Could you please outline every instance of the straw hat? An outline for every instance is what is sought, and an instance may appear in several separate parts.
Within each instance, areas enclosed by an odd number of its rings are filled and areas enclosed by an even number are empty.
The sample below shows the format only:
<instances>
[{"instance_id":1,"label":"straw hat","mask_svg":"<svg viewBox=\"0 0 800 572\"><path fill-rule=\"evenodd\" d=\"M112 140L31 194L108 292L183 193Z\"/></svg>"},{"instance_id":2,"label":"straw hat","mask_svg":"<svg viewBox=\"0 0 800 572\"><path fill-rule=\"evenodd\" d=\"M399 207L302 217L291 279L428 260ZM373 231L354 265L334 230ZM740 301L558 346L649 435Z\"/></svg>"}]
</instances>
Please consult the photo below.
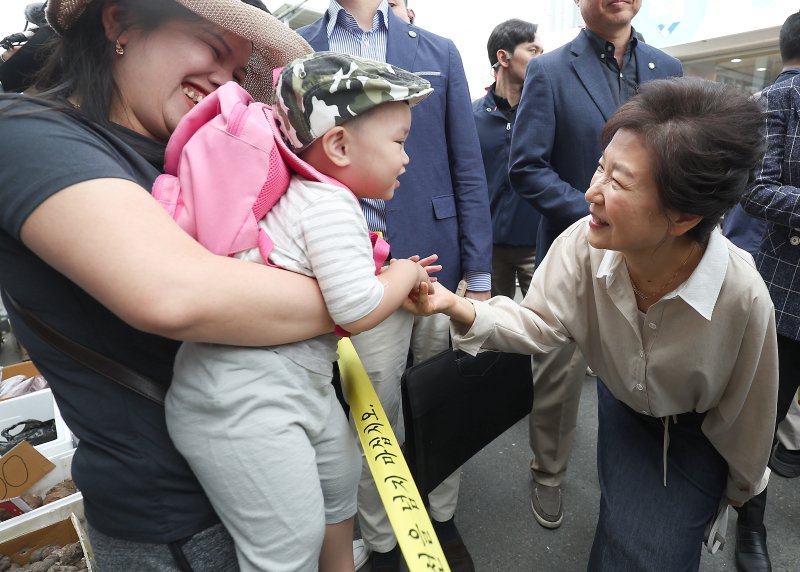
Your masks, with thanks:
<instances>
[{"instance_id":1,"label":"straw hat","mask_svg":"<svg viewBox=\"0 0 800 572\"><path fill-rule=\"evenodd\" d=\"M173 0L207 20L253 43L253 49L244 86L256 100L269 103L272 99L273 93L272 79L273 70L300 56L310 53L312 49L304 39L282 22L264 11L238 0ZM49 0L47 4L47 20L57 33L62 34L72 26L91 2L100 0Z\"/></svg>"}]
</instances>

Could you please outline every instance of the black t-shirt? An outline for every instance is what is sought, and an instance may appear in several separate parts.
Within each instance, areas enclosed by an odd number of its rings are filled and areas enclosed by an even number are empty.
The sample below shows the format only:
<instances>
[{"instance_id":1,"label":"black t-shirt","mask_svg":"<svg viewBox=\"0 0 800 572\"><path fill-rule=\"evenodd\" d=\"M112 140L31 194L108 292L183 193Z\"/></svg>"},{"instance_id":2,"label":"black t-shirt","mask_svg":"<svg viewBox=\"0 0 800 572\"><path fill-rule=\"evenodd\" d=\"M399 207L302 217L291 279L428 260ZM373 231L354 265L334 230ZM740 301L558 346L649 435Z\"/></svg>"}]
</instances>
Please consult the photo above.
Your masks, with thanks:
<instances>
[{"instance_id":1,"label":"black t-shirt","mask_svg":"<svg viewBox=\"0 0 800 572\"><path fill-rule=\"evenodd\" d=\"M71 281L38 258L19 241L20 228L30 213L49 197L72 184L99 178L128 179L149 190L161 168L164 146L122 128L111 130L77 120L62 111L47 109L26 98L10 107L6 101L0 102L0 256L0 284L19 304L33 311L64 335L168 386L178 342L134 330L112 314ZM219 521L195 477L168 437L163 408L74 362L39 339L6 304L16 335L50 384L63 417L80 441L72 466L72 476L84 496L85 514L92 525L107 535L138 542L166 543L187 537Z\"/></svg>"}]
</instances>

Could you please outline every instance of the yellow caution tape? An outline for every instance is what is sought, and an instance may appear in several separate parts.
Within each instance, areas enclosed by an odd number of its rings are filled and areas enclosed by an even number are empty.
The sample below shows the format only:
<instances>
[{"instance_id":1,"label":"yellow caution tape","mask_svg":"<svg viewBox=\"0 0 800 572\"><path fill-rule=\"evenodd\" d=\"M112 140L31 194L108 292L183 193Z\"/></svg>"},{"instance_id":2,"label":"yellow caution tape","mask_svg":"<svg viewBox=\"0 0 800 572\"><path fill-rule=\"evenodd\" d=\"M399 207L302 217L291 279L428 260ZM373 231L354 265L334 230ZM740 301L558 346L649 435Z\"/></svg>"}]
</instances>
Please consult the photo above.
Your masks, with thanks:
<instances>
[{"instance_id":1,"label":"yellow caution tape","mask_svg":"<svg viewBox=\"0 0 800 572\"><path fill-rule=\"evenodd\" d=\"M339 366L343 388L348 397L351 413L372 475L410 572L426 571L451 572L422 500L383 408L363 366L350 340L343 337L338 344Z\"/></svg>"}]
</instances>

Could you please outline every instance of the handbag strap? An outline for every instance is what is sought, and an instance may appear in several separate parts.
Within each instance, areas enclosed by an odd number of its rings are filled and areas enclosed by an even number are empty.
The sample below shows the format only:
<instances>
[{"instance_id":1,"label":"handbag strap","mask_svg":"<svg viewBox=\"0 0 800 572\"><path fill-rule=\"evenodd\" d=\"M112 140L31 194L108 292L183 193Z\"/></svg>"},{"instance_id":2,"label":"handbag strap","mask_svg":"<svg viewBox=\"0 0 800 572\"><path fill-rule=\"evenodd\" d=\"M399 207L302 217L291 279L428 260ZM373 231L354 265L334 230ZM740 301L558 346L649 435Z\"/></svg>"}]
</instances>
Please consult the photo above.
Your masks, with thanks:
<instances>
[{"instance_id":1,"label":"handbag strap","mask_svg":"<svg viewBox=\"0 0 800 572\"><path fill-rule=\"evenodd\" d=\"M156 403L163 405L166 393L166 389L155 381L142 375L126 366L95 351L69 338L48 324L35 314L22 306L4 290L3 295L16 313L22 317L29 328L50 345L72 359L91 370Z\"/></svg>"}]
</instances>

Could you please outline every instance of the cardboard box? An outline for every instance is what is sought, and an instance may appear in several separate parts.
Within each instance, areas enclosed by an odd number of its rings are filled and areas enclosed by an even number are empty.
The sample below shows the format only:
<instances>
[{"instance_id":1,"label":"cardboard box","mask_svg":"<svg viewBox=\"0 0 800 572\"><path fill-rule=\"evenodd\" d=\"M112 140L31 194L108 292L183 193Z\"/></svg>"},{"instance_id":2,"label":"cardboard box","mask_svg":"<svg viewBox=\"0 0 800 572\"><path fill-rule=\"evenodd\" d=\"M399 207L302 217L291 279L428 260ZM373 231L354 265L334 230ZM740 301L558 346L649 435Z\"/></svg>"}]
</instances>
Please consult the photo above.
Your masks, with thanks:
<instances>
[{"instance_id":1,"label":"cardboard box","mask_svg":"<svg viewBox=\"0 0 800 572\"><path fill-rule=\"evenodd\" d=\"M77 492L62 499L22 514L6 521L0 522L0 539L15 537L67 518L74 513L80 521L84 521L84 512L82 494ZM71 466L74 450L52 456L48 459L55 467L33 482L23 491L43 496L54 485L66 479L71 478ZM22 494L20 491L14 494Z\"/></svg>"},{"instance_id":2,"label":"cardboard box","mask_svg":"<svg viewBox=\"0 0 800 572\"><path fill-rule=\"evenodd\" d=\"M88 567L88 572L95 572L97 568L88 538L76 516L72 514L66 518L38 529L10 539L3 542L0 536L0 555L8 556L12 562L21 565L27 564L33 551L49 544L54 544L62 546L76 542L80 542L83 555Z\"/></svg>"},{"instance_id":3,"label":"cardboard box","mask_svg":"<svg viewBox=\"0 0 800 572\"><path fill-rule=\"evenodd\" d=\"M61 416L53 397L51 389L47 388L32 393L0 401L0 430L10 427L18 422L33 419L43 421L55 418L56 439L36 446L37 450L47 457L74 449L72 434Z\"/></svg>"},{"instance_id":4,"label":"cardboard box","mask_svg":"<svg viewBox=\"0 0 800 572\"><path fill-rule=\"evenodd\" d=\"M3 381L9 378L19 375L24 375L26 378L35 376L40 374L35 365L30 361L25 361L19 363L3 366L0 377L0 381Z\"/></svg>"}]
</instances>

